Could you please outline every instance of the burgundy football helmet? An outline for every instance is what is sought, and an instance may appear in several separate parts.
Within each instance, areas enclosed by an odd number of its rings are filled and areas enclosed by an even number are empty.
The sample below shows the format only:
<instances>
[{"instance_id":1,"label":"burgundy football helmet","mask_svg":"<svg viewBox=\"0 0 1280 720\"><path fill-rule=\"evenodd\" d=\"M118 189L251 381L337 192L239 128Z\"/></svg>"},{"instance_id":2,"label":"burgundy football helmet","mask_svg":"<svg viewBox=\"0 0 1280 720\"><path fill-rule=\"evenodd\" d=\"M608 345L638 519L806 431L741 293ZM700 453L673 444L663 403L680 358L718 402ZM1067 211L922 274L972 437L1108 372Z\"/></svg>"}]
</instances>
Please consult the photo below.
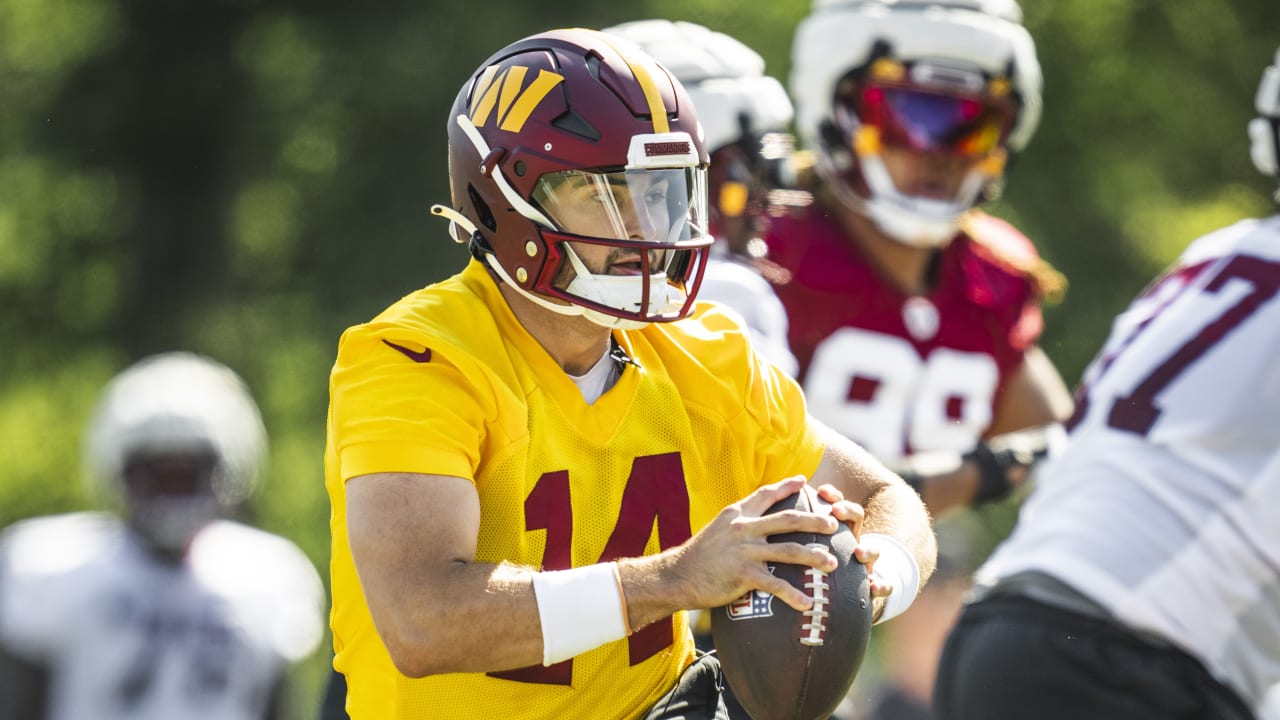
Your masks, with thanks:
<instances>
[{"instance_id":1,"label":"burgundy football helmet","mask_svg":"<svg viewBox=\"0 0 1280 720\"><path fill-rule=\"evenodd\" d=\"M581 315L607 327L628 327L679 319L690 312L712 240L706 228L706 152L692 103L682 86L645 53L624 41L593 30L567 29L538 34L513 43L487 59L459 91L448 122L452 208L434 206L432 211L451 220L455 239L468 241L473 252L498 278L543 307L565 315ZM571 243L609 247L605 271L588 269Z\"/></svg>"}]
</instances>

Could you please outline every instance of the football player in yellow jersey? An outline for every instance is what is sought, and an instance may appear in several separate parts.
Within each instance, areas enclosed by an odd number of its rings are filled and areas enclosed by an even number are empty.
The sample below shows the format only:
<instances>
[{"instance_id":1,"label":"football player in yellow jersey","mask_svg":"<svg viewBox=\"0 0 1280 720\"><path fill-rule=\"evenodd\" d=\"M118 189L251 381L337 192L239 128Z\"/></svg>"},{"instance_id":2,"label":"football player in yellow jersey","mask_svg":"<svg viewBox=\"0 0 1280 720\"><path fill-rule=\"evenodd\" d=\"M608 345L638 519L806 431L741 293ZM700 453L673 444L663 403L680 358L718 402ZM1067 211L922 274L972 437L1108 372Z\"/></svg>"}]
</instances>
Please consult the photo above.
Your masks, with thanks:
<instances>
[{"instance_id":1,"label":"football player in yellow jersey","mask_svg":"<svg viewBox=\"0 0 1280 720\"><path fill-rule=\"evenodd\" d=\"M861 537L857 558L872 567L875 614L882 619L904 610L933 569L936 548L927 515L916 493L862 450L810 419L799 386L754 352L736 315L694 302L711 239L706 233L706 155L692 102L668 72L631 44L594 31L574 28L527 37L494 54L463 85L448 121L452 204L433 208L471 250L472 260L458 275L408 295L371 321L344 333L331 379L325 476L332 503L332 573L335 667L348 681L347 711L356 720L407 718L634 718L725 717L717 662L696 652L683 610L719 606L757 589L801 610L809 598L769 573L768 563L797 563L831 571L836 560L824 550L766 540L788 531L832 532L843 520ZM807 481L833 503L832 515L763 512Z\"/></svg>"}]
</instances>

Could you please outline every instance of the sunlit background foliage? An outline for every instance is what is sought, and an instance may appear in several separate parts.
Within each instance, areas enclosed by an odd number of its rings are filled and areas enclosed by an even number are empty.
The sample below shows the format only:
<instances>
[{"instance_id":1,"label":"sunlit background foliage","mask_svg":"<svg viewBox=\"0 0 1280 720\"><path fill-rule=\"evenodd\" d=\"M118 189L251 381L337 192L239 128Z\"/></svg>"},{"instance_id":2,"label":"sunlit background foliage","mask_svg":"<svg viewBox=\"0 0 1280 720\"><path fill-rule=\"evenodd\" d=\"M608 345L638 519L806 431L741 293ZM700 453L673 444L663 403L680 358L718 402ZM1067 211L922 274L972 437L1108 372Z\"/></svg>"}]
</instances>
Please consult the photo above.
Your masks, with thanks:
<instances>
[{"instance_id":1,"label":"sunlit background foliage","mask_svg":"<svg viewBox=\"0 0 1280 720\"><path fill-rule=\"evenodd\" d=\"M0 527L21 517L86 506L79 470L80 434L100 385L130 361L155 351L185 348L208 354L242 372L261 402L273 443L268 479L254 507L257 522L298 542L323 572L328 566L328 514L322 466L328 371L339 334L414 288L453 273L466 259L426 209L447 197L446 112L464 77L492 51L524 35L555 26L601 26L646 16L693 20L735 35L762 51L771 73L786 80L791 33L809 0L642 0L565 3L542 0L350 3L318 0L0 0L0 494ZM1004 196L989 209L1021 226L1072 282L1065 303L1048 311L1044 347L1071 384L1100 343L1112 315L1193 237L1237 218L1270 213L1273 184L1251 169L1244 130L1259 74L1280 43L1280 4L1272 0L1023 0L1027 24L1038 44L1046 79L1044 120L1030 148L1015 161ZM299 703L309 712L327 656L323 648L301 686Z\"/></svg>"}]
</instances>

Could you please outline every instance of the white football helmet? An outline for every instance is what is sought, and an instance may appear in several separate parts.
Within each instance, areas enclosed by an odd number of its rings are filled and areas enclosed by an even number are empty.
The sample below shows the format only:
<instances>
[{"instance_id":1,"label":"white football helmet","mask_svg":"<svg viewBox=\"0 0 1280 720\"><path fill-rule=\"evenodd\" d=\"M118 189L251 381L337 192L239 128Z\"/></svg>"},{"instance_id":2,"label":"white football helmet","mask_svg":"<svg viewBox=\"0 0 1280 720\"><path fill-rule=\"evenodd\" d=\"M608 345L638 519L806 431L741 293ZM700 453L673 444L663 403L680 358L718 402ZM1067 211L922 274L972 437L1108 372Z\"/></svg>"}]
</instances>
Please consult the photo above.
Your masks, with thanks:
<instances>
[{"instance_id":1,"label":"white football helmet","mask_svg":"<svg viewBox=\"0 0 1280 720\"><path fill-rule=\"evenodd\" d=\"M742 137L745 122L748 132L786 131L795 113L786 92L779 80L764 74L765 61L757 52L730 36L690 22L654 19L627 22L603 30L633 42L664 66L682 83L695 105L703 131L705 147L711 152L738 141Z\"/></svg>"},{"instance_id":2,"label":"white football helmet","mask_svg":"<svg viewBox=\"0 0 1280 720\"><path fill-rule=\"evenodd\" d=\"M1280 49L1277 49L1275 63L1265 69L1259 85L1255 99L1255 108L1259 116L1249 123L1248 130L1251 141L1251 157L1258 170L1267 175L1280 179Z\"/></svg>"},{"instance_id":3,"label":"white football helmet","mask_svg":"<svg viewBox=\"0 0 1280 720\"><path fill-rule=\"evenodd\" d=\"M763 213L765 195L770 187L793 185L791 155L794 143L789 133L795 110L781 82L765 73L765 61L757 52L731 36L694 23L651 18L619 24L603 31L634 43L664 66L685 88L696 108L705 145L712 158L708 180L710 231L715 236L728 241L728 247L740 252L759 229L755 217Z\"/></svg>"},{"instance_id":4,"label":"white football helmet","mask_svg":"<svg viewBox=\"0 0 1280 720\"><path fill-rule=\"evenodd\" d=\"M89 426L85 446L85 465L90 480L104 499L120 508L131 525L154 546L169 551L181 551L200 528L247 499L255 488L266 447L266 434L259 411L244 383L232 370L210 359L183 351L147 357L118 374L106 387ZM154 458L191 458L186 468L199 467L199 481L155 492L142 491L134 485L137 465Z\"/></svg>"},{"instance_id":5,"label":"white football helmet","mask_svg":"<svg viewBox=\"0 0 1280 720\"><path fill-rule=\"evenodd\" d=\"M798 131L804 144L816 153L817 168L842 203L868 216L890 236L902 242L922 246L942 246L957 233L960 216L982 198L984 191L1002 176L1008 153L1022 150L1034 134L1041 112L1042 77L1033 39L1021 24L1021 10L1015 0L816 0L811 14L798 27L794 38L791 89L796 102ZM885 143L979 159L952 199L916 198L897 190L879 153Z\"/></svg>"}]
</instances>

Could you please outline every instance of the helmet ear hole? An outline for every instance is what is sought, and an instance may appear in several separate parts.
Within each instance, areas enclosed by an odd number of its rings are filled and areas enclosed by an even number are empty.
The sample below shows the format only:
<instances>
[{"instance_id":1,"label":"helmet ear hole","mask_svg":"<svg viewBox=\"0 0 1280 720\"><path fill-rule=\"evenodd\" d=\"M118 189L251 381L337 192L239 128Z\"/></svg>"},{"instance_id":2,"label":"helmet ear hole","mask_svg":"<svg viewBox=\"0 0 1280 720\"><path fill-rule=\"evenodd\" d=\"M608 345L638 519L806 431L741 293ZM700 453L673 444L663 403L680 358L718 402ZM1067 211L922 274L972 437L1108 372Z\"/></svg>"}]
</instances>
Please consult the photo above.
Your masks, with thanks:
<instances>
[{"instance_id":1,"label":"helmet ear hole","mask_svg":"<svg viewBox=\"0 0 1280 720\"><path fill-rule=\"evenodd\" d=\"M478 218L484 226L492 232L497 232L496 220L487 203L486 203L472 184L468 184L467 189L469 199L475 211Z\"/></svg>"}]
</instances>

